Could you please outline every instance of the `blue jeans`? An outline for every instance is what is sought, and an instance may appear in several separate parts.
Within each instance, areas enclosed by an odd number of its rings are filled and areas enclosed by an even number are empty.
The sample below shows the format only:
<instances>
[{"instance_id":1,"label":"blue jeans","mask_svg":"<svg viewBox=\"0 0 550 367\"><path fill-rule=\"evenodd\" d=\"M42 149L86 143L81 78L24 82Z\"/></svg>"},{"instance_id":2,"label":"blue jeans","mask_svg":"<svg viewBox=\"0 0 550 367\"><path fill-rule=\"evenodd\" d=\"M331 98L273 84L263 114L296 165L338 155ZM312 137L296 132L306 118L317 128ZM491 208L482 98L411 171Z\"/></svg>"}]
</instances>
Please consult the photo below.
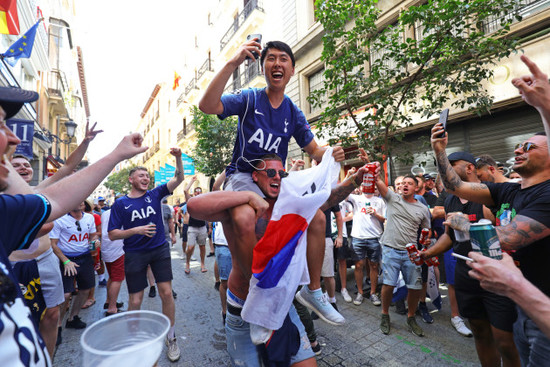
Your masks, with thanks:
<instances>
[{"instance_id":1,"label":"blue jeans","mask_svg":"<svg viewBox=\"0 0 550 367\"><path fill-rule=\"evenodd\" d=\"M224 245L215 245L215 254L216 260L218 264L219 276L221 280L227 280L231 270L232 266L232 259L231 254L228 248L228 246Z\"/></svg>"},{"instance_id":2,"label":"blue jeans","mask_svg":"<svg viewBox=\"0 0 550 367\"><path fill-rule=\"evenodd\" d=\"M407 250L399 250L386 246L382 246L382 260L383 282L384 285L393 286L397 286L400 271L402 272L404 280L408 289L418 290L422 288L421 267L416 265L409 259Z\"/></svg>"},{"instance_id":3,"label":"blue jeans","mask_svg":"<svg viewBox=\"0 0 550 367\"><path fill-rule=\"evenodd\" d=\"M521 308L517 307L518 318L514 324L514 340L520 356L522 367L539 367L550 366L550 340L524 312Z\"/></svg>"}]
</instances>

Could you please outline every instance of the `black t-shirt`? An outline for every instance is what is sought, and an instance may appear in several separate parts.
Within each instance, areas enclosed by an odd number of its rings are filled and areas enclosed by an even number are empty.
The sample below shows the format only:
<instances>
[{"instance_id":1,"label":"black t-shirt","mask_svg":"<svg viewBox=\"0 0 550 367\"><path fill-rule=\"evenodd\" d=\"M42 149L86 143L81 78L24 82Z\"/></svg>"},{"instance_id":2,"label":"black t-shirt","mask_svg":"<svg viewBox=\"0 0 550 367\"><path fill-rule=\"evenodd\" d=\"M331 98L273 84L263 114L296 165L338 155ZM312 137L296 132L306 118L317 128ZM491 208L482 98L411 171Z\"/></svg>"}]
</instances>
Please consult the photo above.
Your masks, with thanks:
<instances>
[{"instance_id":1,"label":"black t-shirt","mask_svg":"<svg viewBox=\"0 0 550 367\"><path fill-rule=\"evenodd\" d=\"M340 212L340 208L338 204L324 211L324 213L326 217L326 225L325 238L331 237L332 233L331 213L331 212L336 213L336 212Z\"/></svg>"},{"instance_id":2,"label":"black t-shirt","mask_svg":"<svg viewBox=\"0 0 550 367\"><path fill-rule=\"evenodd\" d=\"M497 210L497 224L502 225L507 225L516 215L520 215L528 217L550 228L550 179L543 182L521 190L521 185L517 183L486 183L490 191ZM548 275L547 267L550 261L550 237L546 237L518 250L514 254L514 259L519 262L519 266L524 276L544 293L550 297L550 279Z\"/></svg>"},{"instance_id":3,"label":"black t-shirt","mask_svg":"<svg viewBox=\"0 0 550 367\"><path fill-rule=\"evenodd\" d=\"M436 205L436 204L438 197L433 194L434 193L429 192L425 192L423 195L424 198L428 204L429 208L433 209Z\"/></svg>"},{"instance_id":4,"label":"black t-shirt","mask_svg":"<svg viewBox=\"0 0 550 367\"><path fill-rule=\"evenodd\" d=\"M459 212L469 215L469 219L472 224L483 218L483 205L478 203L468 201L467 203L463 204L457 196L450 194L445 199L444 207L446 213ZM465 289L473 287L480 288L479 282L468 275L469 267L464 260L457 259L455 270L455 280L457 289ZM473 249L469 240L461 242L456 241L454 230L449 227L449 234L453 242L453 251L458 254L465 256Z\"/></svg>"},{"instance_id":5,"label":"black t-shirt","mask_svg":"<svg viewBox=\"0 0 550 367\"><path fill-rule=\"evenodd\" d=\"M206 225L206 221L202 220L199 220L194 218L190 216L189 217L189 221L188 225L191 227L202 227Z\"/></svg>"}]
</instances>

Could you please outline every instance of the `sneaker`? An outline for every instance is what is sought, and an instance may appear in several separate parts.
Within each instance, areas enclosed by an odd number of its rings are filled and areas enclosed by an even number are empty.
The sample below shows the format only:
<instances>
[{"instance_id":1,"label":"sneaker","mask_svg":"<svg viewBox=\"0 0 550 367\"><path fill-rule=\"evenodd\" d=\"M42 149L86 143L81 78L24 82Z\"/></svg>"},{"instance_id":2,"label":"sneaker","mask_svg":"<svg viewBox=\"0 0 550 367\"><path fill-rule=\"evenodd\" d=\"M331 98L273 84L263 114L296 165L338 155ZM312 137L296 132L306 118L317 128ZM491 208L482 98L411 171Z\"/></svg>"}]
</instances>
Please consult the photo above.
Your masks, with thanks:
<instances>
[{"instance_id":1,"label":"sneaker","mask_svg":"<svg viewBox=\"0 0 550 367\"><path fill-rule=\"evenodd\" d=\"M371 294L369 298L369 299L373 305L378 306L382 305L381 304L381 302L379 298L376 294Z\"/></svg>"},{"instance_id":2,"label":"sneaker","mask_svg":"<svg viewBox=\"0 0 550 367\"><path fill-rule=\"evenodd\" d=\"M256 324L250 323L250 334L251 340L254 345L260 345L268 342L272 335L273 335L274 331L264 327Z\"/></svg>"},{"instance_id":3,"label":"sneaker","mask_svg":"<svg viewBox=\"0 0 550 367\"><path fill-rule=\"evenodd\" d=\"M122 302L118 302L117 300L116 304L116 308L118 309L123 307L124 305L124 303ZM108 309L108 303L104 303L103 309Z\"/></svg>"},{"instance_id":4,"label":"sneaker","mask_svg":"<svg viewBox=\"0 0 550 367\"><path fill-rule=\"evenodd\" d=\"M155 286L151 286L149 292L149 297L152 298L156 297L156 290Z\"/></svg>"},{"instance_id":5,"label":"sneaker","mask_svg":"<svg viewBox=\"0 0 550 367\"><path fill-rule=\"evenodd\" d=\"M108 280L104 279L98 282L98 286L102 287L106 287L107 285L107 281Z\"/></svg>"},{"instance_id":6,"label":"sneaker","mask_svg":"<svg viewBox=\"0 0 550 367\"><path fill-rule=\"evenodd\" d=\"M191 256L190 260L192 261L196 261L197 260L195 256Z\"/></svg>"},{"instance_id":7,"label":"sneaker","mask_svg":"<svg viewBox=\"0 0 550 367\"><path fill-rule=\"evenodd\" d=\"M414 316L407 318L407 324L409 328L410 331L417 336L422 337L424 336L424 333L421 327L418 325Z\"/></svg>"},{"instance_id":8,"label":"sneaker","mask_svg":"<svg viewBox=\"0 0 550 367\"><path fill-rule=\"evenodd\" d=\"M173 290L172 289L172 294L175 301L177 298L177 293Z\"/></svg>"},{"instance_id":9,"label":"sneaker","mask_svg":"<svg viewBox=\"0 0 550 367\"><path fill-rule=\"evenodd\" d=\"M434 322L434 320L430 314L428 310L425 302L419 302L417 313L418 314L422 317L422 320L426 323L430 324Z\"/></svg>"},{"instance_id":10,"label":"sneaker","mask_svg":"<svg viewBox=\"0 0 550 367\"><path fill-rule=\"evenodd\" d=\"M211 257L215 256L215 253L214 252L210 252L206 257Z\"/></svg>"},{"instance_id":11,"label":"sneaker","mask_svg":"<svg viewBox=\"0 0 550 367\"><path fill-rule=\"evenodd\" d=\"M395 305L396 309L395 310L396 313L402 315L406 315L408 311L405 305L405 300L403 299L401 299L397 301L396 300Z\"/></svg>"},{"instance_id":12,"label":"sneaker","mask_svg":"<svg viewBox=\"0 0 550 367\"><path fill-rule=\"evenodd\" d=\"M215 290L219 291L220 285L221 284L220 281L216 281L214 286Z\"/></svg>"},{"instance_id":13,"label":"sneaker","mask_svg":"<svg viewBox=\"0 0 550 367\"><path fill-rule=\"evenodd\" d=\"M312 320L318 320L319 318L319 316L313 311L312 310L311 315Z\"/></svg>"},{"instance_id":14,"label":"sneaker","mask_svg":"<svg viewBox=\"0 0 550 367\"><path fill-rule=\"evenodd\" d=\"M456 317L451 318L451 323L457 332L462 335L468 337L472 337L473 335L471 331L465 324L463 320L463 319L458 316L454 316Z\"/></svg>"},{"instance_id":15,"label":"sneaker","mask_svg":"<svg viewBox=\"0 0 550 367\"><path fill-rule=\"evenodd\" d=\"M332 307L337 311L339 312L339 310L337 306L336 302L331 302Z\"/></svg>"},{"instance_id":16,"label":"sneaker","mask_svg":"<svg viewBox=\"0 0 550 367\"><path fill-rule=\"evenodd\" d=\"M346 288L342 288L341 290L341 294L345 302L351 303L352 301L352 299L348 292Z\"/></svg>"},{"instance_id":17,"label":"sneaker","mask_svg":"<svg viewBox=\"0 0 550 367\"><path fill-rule=\"evenodd\" d=\"M58 327L58 330L56 342L56 346L59 346L62 342L62 327Z\"/></svg>"},{"instance_id":18,"label":"sneaker","mask_svg":"<svg viewBox=\"0 0 550 367\"><path fill-rule=\"evenodd\" d=\"M358 293L356 297L353 301L353 304L356 305L360 305L362 304L364 297L363 299L363 294L359 293Z\"/></svg>"},{"instance_id":19,"label":"sneaker","mask_svg":"<svg viewBox=\"0 0 550 367\"><path fill-rule=\"evenodd\" d=\"M390 332L390 318L389 314L381 314L381 318L380 329L385 335L388 335Z\"/></svg>"},{"instance_id":20,"label":"sneaker","mask_svg":"<svg viewBox=\"0 0 550 367\"><path fill-rule=\"evenodd\" d=\"M173 362L177 361L180 357L181 354L179 346L177 344L177 340L175 336L173 339L169 339L168 336L165 340L165 343L168 348L167 351L167 356L170 361Z\"/></svg>"},{"instance_id":21,"label":"sneaker","mask_svg":"<svg viewBox=\"0 0 550 367\"><path fill-rule=\"evenodd\" d=\"M79 316L74 316L73 320L69 321L68 319L66 322L66 328L81 329L82 329L86 328L87 324L80 319Z\"/></svg>"},{"instance_id":22,"label":"sneaker","mask_svg":"<svg viewBox=\"0 0 550 367\"><path fill-rule=\"evenodd\" d=\"M321 345L318 341L315 346L311 346L312 351L316 354L314 355L320 355L321 353Z\"/></svg>"},{"instance_id":23,"label":"sneaker","mask_svg":"<svg viewBox=\"0 0 550 367\"><path fill-rule=\"evenodd\" d=\"M330 305L327 295L323 293L321 289L318 289L314 291L309 291L308 287L304 286L296 294L295 299L309 309L316 312L321 319L326 322L333 325L341 325L345 323L345 318Z\"/></svg>"}]
</instances>

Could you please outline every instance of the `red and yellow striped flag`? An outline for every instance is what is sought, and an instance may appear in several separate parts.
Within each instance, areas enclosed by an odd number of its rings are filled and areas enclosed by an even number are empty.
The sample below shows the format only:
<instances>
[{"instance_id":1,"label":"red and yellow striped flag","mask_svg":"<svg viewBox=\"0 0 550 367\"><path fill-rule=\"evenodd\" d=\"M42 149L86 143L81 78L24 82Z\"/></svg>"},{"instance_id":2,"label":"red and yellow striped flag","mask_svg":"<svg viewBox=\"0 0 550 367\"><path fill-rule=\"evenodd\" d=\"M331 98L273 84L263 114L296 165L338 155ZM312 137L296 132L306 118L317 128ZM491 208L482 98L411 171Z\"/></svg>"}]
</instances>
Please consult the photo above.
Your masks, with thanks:
<instances>
[{"instance_id":1,"label":"red and yellow striped flag","mask_svg":"<svg viewBox=\"0 0 550 367\"><path fill-rule=\"evenodd\" d=\"M5 34L17 35L20 33L19 28L19 24L17 8L17 0L0 0L0 33Z\"/></svg>"}]
</instances>

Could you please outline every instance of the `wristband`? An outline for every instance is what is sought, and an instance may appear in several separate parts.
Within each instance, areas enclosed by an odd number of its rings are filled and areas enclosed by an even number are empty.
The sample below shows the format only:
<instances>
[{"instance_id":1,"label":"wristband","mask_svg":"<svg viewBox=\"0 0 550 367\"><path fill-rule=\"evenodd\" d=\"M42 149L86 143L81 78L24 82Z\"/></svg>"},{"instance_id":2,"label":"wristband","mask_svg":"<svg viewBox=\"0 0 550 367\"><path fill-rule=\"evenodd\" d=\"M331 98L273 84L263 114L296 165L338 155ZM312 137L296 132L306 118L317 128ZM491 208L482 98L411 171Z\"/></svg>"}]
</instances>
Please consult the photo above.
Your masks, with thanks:
<instances>
[{"instance_id":1,"label":"wristband","mask_svg":"<svg viewBox=\"0 0 550 367\"><path fill-rule=\"evenodd\" d=\"M356 174L355 174L351 176L350 175L349 179L352 183L355 188L358 189L360 186L356 183L355 178Z\"/></svg>"},{"instance_id":2,"label":"wristband","mask_svg":"<svg viewBox=\"0 0 550 367\"><path fill-rule=\"evenodd\" d=\"M67 259L69 260L66 260L64 263L63 261L63 265L67 265L71 260Z\"/></svg>"}]
</instances>

